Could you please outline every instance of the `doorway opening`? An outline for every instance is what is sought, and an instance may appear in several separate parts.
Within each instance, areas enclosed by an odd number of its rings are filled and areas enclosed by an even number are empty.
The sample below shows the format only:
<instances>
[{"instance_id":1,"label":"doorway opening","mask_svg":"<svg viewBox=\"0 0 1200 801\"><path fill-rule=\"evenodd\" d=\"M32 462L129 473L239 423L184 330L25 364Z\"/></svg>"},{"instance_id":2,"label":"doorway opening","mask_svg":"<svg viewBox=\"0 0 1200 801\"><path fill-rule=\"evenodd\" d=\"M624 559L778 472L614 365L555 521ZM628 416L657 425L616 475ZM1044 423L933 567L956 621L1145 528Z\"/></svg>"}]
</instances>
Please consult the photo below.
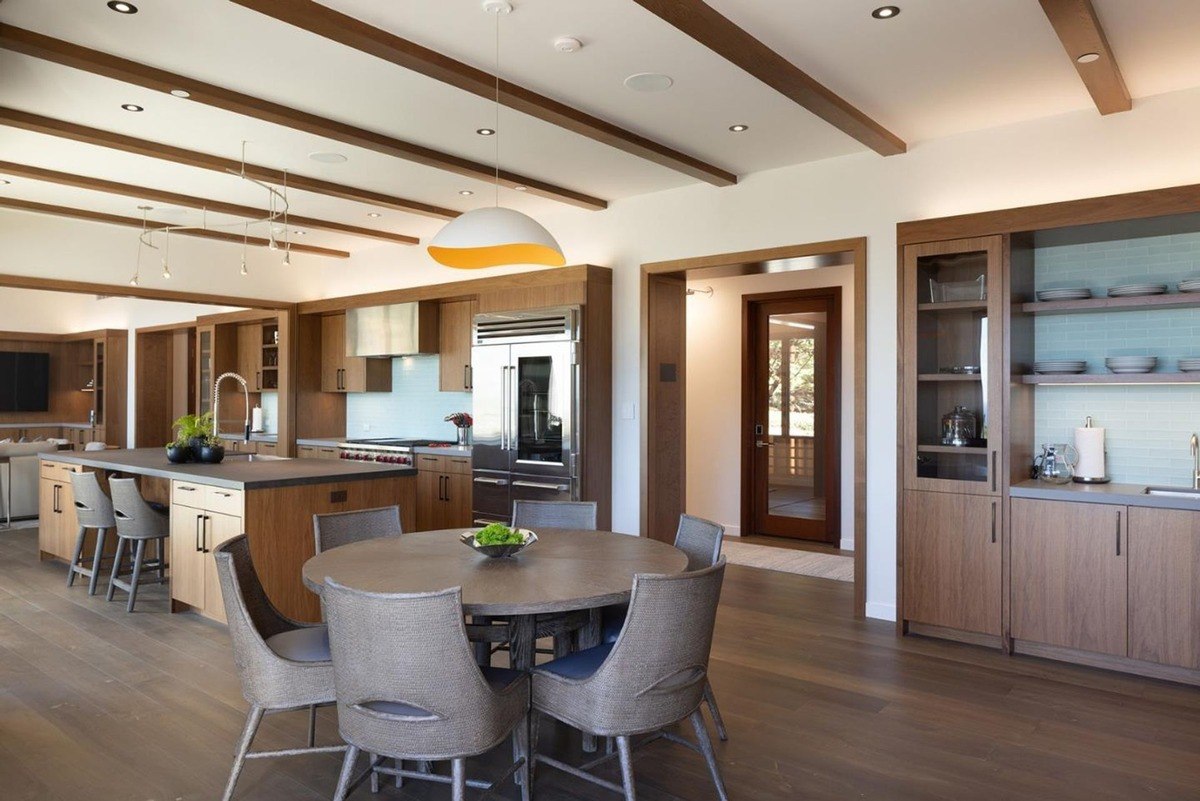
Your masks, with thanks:
<instances>
[{"instance_id":1,"label":"doorway opening","mask_svg":"<svg viewBox=\"0 0 1200 801\"><path fill-rule=\"evenodd\" d=\"M743 296L743 381L742 428L744 460L742 482L742 536L759 535L841 545L841 288L835 287Z\"/></svg>"},{"instance_id":2,"label":"doorway opening","mask_svg":"<svg viewBox=\"0 0 1200 801\"><path fill-rule=\"evenodd\" d=\"M820 417L822 433L844 438L836 448L823 436L819 458L816 454L817 403L829 408L832 395L804 403L798 375L795 421L789 406L788 432L812 427L812 443L778 444L780 458L802 457L802 448L820 465L837 456L842 469L827 465L811 477L791 476L792 484L766 479L763 497L795 495L775 508L779 512L816 509L823 498L825 512L785 523L802 529L796 539L778 531L768 539L790 549L756 547L772 562L807 563L807 556L790 548L839 554L852 547L852 561L841 557L840 580L853 579L853 604L856 615L865 615L866 585L866 382L866 240L859 238L651 263L642 266L642 404L641 427L642 535L671 541L681 512L710 517L725 526L730 546L754 549L748 510L745 473L756 458L769 460L768 447L757 447L753 426L743 426L743 409L754 404L745 395L752 382L744 380L748 360L742 359L747 332L746 313L749 300L773 301L772 293L837 286L842 292L839 327L842 358L834 360L842 396ZM817 327L820 322L792 316L820 313L820 309L777 312L782 321ZM775 421L783 441L783 410L780 406ZM823 367L829 359L828 333L822 351ZM806 566L802 569L774 568L816 576ZM841 518L831 525L831 506ZM808 348L816 343L793 343L796 348ZM763 431L771 426L768 409Z\"/></svg>"}]
</instances>

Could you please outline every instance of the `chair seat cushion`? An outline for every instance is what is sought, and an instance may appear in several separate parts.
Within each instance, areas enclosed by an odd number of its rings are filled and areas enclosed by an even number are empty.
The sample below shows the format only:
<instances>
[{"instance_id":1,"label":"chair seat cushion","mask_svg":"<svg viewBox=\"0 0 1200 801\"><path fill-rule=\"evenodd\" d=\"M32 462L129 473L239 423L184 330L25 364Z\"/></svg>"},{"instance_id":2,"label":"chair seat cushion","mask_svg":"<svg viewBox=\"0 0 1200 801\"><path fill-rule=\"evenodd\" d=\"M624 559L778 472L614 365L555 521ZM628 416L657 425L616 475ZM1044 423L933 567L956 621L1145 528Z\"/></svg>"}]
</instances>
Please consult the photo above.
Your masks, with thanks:
<instances>
[{"instance_id":1,"label":"chair seat cushion","mask_svg":"<svg viewBox=\"0 0 1200 801\"><path fill-rule=\"evenodd\" d=\"M606 660L613 647L613 643L605 643L594 647L576 652L544 664L537 668L537 673L547 673L564 678L575 679L585 679L593 675Z\"/></svg>"},{"instance_id":2,"label":"chair seat cushion","mask_svg":"<svg viewBox=\"0 0 1200 801\"><path fill-rule=\"evenodd\" d=\"M364 708L378 713L408 717L431 717L432 713L417 706L393 701L369 701L359 705ZM494 691L502 692L516 682L524 678L525 674L520 671L503 668L489 667L481 667L482 675Z\"/></svg>"},{"instance_id":3,"label":"chair seat cushion","mask_svg":"<svg viewBox=\"0 0 1200 801\"><path fill-rule=\"evenodd\" d=\"M300 628L280 633L266 639L265 643L274 653L283 658L300 662L319 662L330 661L330 647L327 628L322 626Z\"/></svg>"},{"instance_id":4,"label":"chair seat cushion","mask_svg":"<svg viewBox=\"0 0 1200 801\"><path fill-rule=\"evenodd\" d=\"M602 643L615 643L624 627L628 612L628 605L621 605L607 606L602 609Z\"/></svg>"}]
</instances>

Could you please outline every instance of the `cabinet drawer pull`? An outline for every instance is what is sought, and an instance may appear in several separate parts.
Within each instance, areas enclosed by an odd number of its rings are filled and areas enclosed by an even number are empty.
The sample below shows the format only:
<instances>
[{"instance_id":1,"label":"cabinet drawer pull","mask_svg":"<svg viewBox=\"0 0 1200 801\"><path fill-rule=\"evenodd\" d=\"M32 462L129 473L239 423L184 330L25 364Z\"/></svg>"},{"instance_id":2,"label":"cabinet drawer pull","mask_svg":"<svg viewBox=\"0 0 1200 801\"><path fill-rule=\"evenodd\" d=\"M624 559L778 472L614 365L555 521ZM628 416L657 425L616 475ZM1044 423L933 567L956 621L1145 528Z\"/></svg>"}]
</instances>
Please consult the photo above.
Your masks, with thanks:
<instances>
[{"instance_id":1,"label":"cabinet drawer pull","mask_svg":"<svg viewBox=\"0 0 1200 801\"><path fill-rule=\"evenodd\" d=\"M546 483L526 481L515 481L511 484L515 487L520 487L537 489L550 490L561 492L565 492L569 490L569 486Z\"/></svg>"},{"instance_id":2,"label":"cabinet drawer pull","mask_svg":"<svg viewBox=\"0 0 1200 801\"><path fill-rule=\"evenodd\" d=\"M991 541L993 544L997 542L997 502L993 500L991 511Z\"/></svg>"},{"instance_id":3,"label":"cabinet drawer pull","mask_svg":"<svg viewBox=\"0 0 1200 801\"><path fill-rule=\"evenodd\" d=\"M503 479L486 478L480 477L476 477L473 479L474 483L486 484L496 486L507 486L508 482Z\"/></svg>"},{"instance_id":4,"label":"cabinet drawer pull","mask_svg":"<svg viewBox=\"0 0 1200 801\"><path fill-rule=\"evenodd\" d=\"M994 493L997 489L997 451L993 450L991 454L991 488Z\"/></svg>"},{"instance_id":5,"label":"cabinet drawer pull","mask_svg":"<svg viewBox=\"0 0 1200 801\"><path fill-rule=\"evenodd\" d=\"M464 389L471 389L470 373L471 369L470 365L464 365L464 369L463 380Z\"/></svg>"},{"instance_id":6,"label":"cabinet drawer pull","mask_svg":"<svg viewBox=\"0 0 1200 801\"><path fill-rule=\"evenodd\" d=\"M203 528L202 549L202 553L206 554L210 552L208 545L208 540L209 536L208 533L210 528L208 524L211 519L209 516L205 515L203 518L204 524Z\"/></svg>"},{"instance_id":7,"label":"cabinet drawer pull","mask_svg":"<svg viewBox=\"0 0 1200 801\"><path fill-rule=\"evenodd\" d=\"M188 492L195 492L197 488L192 486L183 485L179 485L177 488L178 490Z\"/></svg>"},{"instance_id":8,"label":"cabinet drawer pull","mask_svg":"<svg viewBox=\"0 0 1200 801\"><path fill-rule=\"evenodd\" d=\"M196 519L195 531L194 550L197 552L202 552L202 545L201 540L202 536L201 531L203 515L197 514Z\"/></svg>"},{"instance_id":9,"label":"cabinet drawer pull","mask_svg":"<svg viewBox=\"0 0 1200 801\"><path fill-rule=\"evenodd\" d=\"M1119 510L1116 514L1116 555L1121 557L1121 513Z\"/></svg>"}]
</instances>

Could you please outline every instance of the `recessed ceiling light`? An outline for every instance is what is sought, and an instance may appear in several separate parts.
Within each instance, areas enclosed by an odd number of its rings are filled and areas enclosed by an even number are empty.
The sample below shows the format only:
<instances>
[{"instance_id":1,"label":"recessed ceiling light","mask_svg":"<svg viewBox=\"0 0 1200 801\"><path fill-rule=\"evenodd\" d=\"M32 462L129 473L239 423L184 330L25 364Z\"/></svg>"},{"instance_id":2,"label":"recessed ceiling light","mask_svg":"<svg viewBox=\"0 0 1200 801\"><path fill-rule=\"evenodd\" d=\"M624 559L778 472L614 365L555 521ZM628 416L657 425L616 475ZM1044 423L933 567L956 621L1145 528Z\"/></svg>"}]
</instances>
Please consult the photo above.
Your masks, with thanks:
<instances>
[{"instance_id":1,"label":"recessed ceiling light","mask_svg":"<svg viewBox=\"0 0 1200 801\"><path fill-rule=\"evenodd\" d=\"M668 90L673 84L673 79L665 74L655 73L638 73L628 76L624 81L624 85L631 90L641 92L658 92Z\"/></svg>"},{"instance_id":2,"label":"recessed ceiling light","mask_svg":"<svg viewBox=\"0 0 1200 801\"><path fill-rule=\"evenodd\" d=\"M112 0L106 4L108 8L118 13L125 14L135 14L138 12L138 8L130 2L122 2L118 0Z\"/></svg>"},{"instance_id":3,"label":"recessed ceiling light","mask_svg":"<svg viewBox=\"0 0 1200 801\"><path fill-rule=\"evenodd\" d=\"M191 93L186 90L182 89L174 89L170 91L171 96L172 95L179 98L189 98Z\"/></svg>"},{"instance_id":4,"label":"recessed ceiling light","mask_svg":"<svg viewBox=\"0 0 1200 801\"><path fill-rule=\"evenodd\" d=\"M556 51L563 53L575 53L583 47L583 43L578 38L567 36L556 39L553 45Z\"/></svg>"},{"instance_id":5,"label":"recessed ceiling light","mask_svg":"<svg viewBox=\"0 0 1200 801\"><path fill-rule=\"evenodd\" d=\"M377 212L370 212L366 214L370 218L380 218L381 214Z\"/></svg>"},{"instance_id":6,"label":"recessed ceiling light","mask_svg":"<svg viewBox=\"0 0 1200 801\"><path fill-rule=\"evenodd\" d=\"M459 191L459 194L463 196L471 196L475 193L471 190L467 190L465 189Z\"/></svg>"},{"instance_id":7,"label":"recessed ceiling light","mask_svg":"<svg viewBox=\"0 0 1200 801\"><path fill-rule=\"evenodd\" d=\"M728 127L731 132L739 133L743 132L749 129L749 126L745 124L735 124Z\"/></svg>"},{"instance_id":8,"label":"recessed ceiling light","mask_svg":"<svg viewBox=\"0 0 1200 801\"><path fill-rule=\"evenodd\" d=\"M480 128L476 130L476 133L482 136L491 136L496 133L495 129L489 128Z\"/></svg>"},{"instance_id":9,"label":"recessed ceiling light","mask_svg":"<svg viewBox=\"0 0 1200 801\"><path fill-rule=\"evenodd\" d=\"M527 187L523 185L518 185L514 187L514 190L519 192L523 192L527 191Z\"/></svg>"},{"instance_id":10,"label":"recessed ceiling light","mask_svg":"<svg viewBox=\"0 0 1200 801\"><path fill-rule=\"evenodd\" d=\"M309 158L314 161L327 164L337 164L344 163L348 160L346 156L340 153L332 152L315 152L309 154Z\"/></svg>"},{"instance_id":11,"label":"recessed ceiling light","mask_svg":"<svg viewBox=\"0 0 1200 801\"><path fill-rule=\"evenodd\" d=\"M144 107L136 104L128 103L120 105L122 109L131 112L140 112L144 111Z\"/></svg>"},{"instance_id":12,"label":"recessed ceiling light","mask_svg":"<svg viewBox=\"0 0 1200 801\"><path fill-rule=\"evenodd\" d=\"M900 12L900 8L896 6L892 6L884 6L874 9L871 13L872 17L879 19L889 19L897 16Z\"/></svg>"},{"instance_id":13,"label":"recessed ceiling light","mask_svg":"<svg viewBox=\"0 0 1200 801\"><path fill-rule=\"evenodd\" d=\"M1076 60L1078 63L1085 64L1094 62L1100 59L1100 55L1095 52L1089 52L1078 56Z\"/></svg>"},{"instance_id":14,"label":"recessed ceiling light","mask_svg":"<svg viewBox=\"0 0 1200 801\"><path fill-rule=\"evenodd\" d=\"M293 231L293 234L301 236L303 236L307 234L307 230L300 230L298 229Z\"/></svg>"}]
</instances>

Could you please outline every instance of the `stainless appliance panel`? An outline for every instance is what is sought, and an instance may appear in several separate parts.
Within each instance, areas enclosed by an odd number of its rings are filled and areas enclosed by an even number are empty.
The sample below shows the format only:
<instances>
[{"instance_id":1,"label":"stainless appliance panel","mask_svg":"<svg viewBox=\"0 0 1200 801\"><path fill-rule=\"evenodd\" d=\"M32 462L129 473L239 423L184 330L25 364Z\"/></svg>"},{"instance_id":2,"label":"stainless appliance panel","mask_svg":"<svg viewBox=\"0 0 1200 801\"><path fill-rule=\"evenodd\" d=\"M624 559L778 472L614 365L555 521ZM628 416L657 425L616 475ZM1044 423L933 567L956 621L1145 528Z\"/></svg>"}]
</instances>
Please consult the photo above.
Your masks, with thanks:
<instances>
[{"instance_id":1,"label":"stainless appliance panel","mask_svg":"<svg viewBox=\"0 0 1200 801\"><path fill-rule=\"evenodd\" d=\"M569 501L576 500L576 482L569 478L558 479L541 475L511 474L511 501L523 500L542 501Z\"/></svg>"},{"instance_id":2,"label":"stainless appliance panel","mask_svg":"<svg viewBox=\"0 0 1200 801\"><path fill-rule=\"evenodd\" d=\"M420 354L420 303L412 302L385 306L353 308L346 311L346 355L353 357L378 357Z\"/></svg>"},{"instance_id":3,"label":"stainless appliance panel","mask_svg":"<svg viewBox=\"0 0 1200 801\"><path fill-rule=\"evenodd\" d=\"M489 522L502 522L508 525L511 521L511 478L507 472L476 470L473 473L472 516L475 521L485 521L481 526Z\"/></svg>"},{"instance_id":4,"label":"stainless appliance panel","mask_svg":"<svg viewBox=\"0 0 1200 801\"><path fill-rule=\"evenodd\" d=\"M511 348L509 379L509 398L508 447L512 472L571 479L575 462L575 344L570 342L515 344Z\"/></svg>"},{"instance_id":5,"label":"stainless appliance panel","mask_svg":"<svg viewBox=\"0 0 1200 801\"><path fill-rule=\"evenodd\" d=\"M510 347L506 345L476 346L472 351L472 366L474 382L472 445L472 462L475 469L508 471L511 459L507 445L510 374L509 363Z\"/></svg>"}]
</instances>

